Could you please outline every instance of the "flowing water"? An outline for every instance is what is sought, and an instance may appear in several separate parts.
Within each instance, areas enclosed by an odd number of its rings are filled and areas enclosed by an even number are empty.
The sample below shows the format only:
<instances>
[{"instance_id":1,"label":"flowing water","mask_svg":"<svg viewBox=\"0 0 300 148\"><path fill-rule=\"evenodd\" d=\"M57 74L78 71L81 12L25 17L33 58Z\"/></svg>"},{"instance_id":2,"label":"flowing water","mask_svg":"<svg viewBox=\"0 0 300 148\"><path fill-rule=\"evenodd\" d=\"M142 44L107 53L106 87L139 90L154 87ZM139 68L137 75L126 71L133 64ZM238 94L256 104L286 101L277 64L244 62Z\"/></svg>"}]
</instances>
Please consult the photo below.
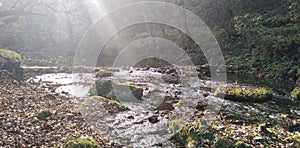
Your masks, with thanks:
<instances>
[{"instance_id":1,"label":"flowing water","mask_svg":"<svg viewBox=\"0 0 300 148\"><path fill-rule=\"evenodd\" d=\"M91 84L97 79L107 79L111 80L115 83L128 85L129 82L144 89L144 93L142 101L138 100L134 101L120 101L123 105L127 106L130 110L117 113L118 114L107 114L104 109L97 110L97 115L89 116L94 113L84 109L82 113L95 129L101 129L100 132L103 136L110 137L111 140L136 147L143 146L152 146L160 143L165 146L172 146L172 143L165 141L171 137L180 129L170 129L170 122L175 121L180 121L182 125L190 121L195 119L194 113L197 112L197 102L202 101L209 100L216 108L221 106L221 114L227 118L234 119L235 122L251 123L260 122L282 123L284 119L281 117L287 113L291 119L300 118L300 111L299 104L295 103L289 103L289 97L281 95L285 91L282 87L271 88L274 90L281 90L274 99L263 103L246 103L227 101L213 96L209 89L214 82L209 80L201 80L197 77L186 77L180 74L180 83L176 84L165 83L162 77L168 75L157 72L157 69L136 69L132 68L124 69L120 68L117 72L114 72L113 77L101 78L95 78L94 74L88 73L78 74L58 73L46 74L32 78L29 81L39 85L49 91L53 91L62 95L73 96L80 98L86 98ZM164 102L166 97L171 97L176 99L172 101L183 101L185 105L174 108L171 115L162 111L154 110ZM149 117L157 117L155 124L149 120ZM250 84L246 82L239 85L256 85L257 83ZM233 82L229 85L237 85ZM258 86L264 86L261 82ZM235 78L239 82L245 82L237 79Z\"/></svg>"}]
</instances>

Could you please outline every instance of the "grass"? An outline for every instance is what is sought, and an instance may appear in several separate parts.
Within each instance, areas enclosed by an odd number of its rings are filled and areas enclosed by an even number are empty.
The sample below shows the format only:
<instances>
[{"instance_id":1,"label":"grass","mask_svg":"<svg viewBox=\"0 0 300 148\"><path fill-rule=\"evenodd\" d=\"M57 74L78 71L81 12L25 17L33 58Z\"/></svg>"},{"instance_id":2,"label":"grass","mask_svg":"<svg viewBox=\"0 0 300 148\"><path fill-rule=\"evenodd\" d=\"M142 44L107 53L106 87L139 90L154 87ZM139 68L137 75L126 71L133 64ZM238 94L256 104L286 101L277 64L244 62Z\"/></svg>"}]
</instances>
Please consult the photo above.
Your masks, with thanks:
<instances>
[{"instance_id":1,"label":"grass","mask_svg":"<svg viewBox=\"0 0 300 148\"><path fill-rule=\"evenodd\" d=\"M13 51L4 49L0 49L0 56L5 57L3 58L7 58L20 62L21 61L21 57L20 54L17 53Z\"/></svg>"}]
</instances>

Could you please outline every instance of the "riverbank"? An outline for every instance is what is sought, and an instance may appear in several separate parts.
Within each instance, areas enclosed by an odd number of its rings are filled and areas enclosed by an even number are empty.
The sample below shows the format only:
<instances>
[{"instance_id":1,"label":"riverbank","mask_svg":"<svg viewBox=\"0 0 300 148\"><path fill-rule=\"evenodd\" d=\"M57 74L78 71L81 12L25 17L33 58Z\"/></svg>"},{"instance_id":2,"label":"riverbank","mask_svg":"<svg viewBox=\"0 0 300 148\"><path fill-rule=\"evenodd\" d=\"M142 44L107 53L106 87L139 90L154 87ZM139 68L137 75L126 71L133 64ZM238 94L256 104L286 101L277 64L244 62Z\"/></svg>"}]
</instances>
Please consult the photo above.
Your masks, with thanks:
<instances>
[{"instance_id":1,"label":"riverbank","mask_svg":"<svg viewBox=\"0 0 300 148\"><path fill-rule=\"evenodd\" d=\"M56 95L50 95L46 92L36 86L31 85L27 83L21 84L3 73L0 74L0 105L1 103L0 112L0 133L2 133L0 137L0 145L10 147L60 147L69 142L72 137L78 137L84 135L92 137L103 147L111 145L103 140L85 121L77 109L76 103L73 98L67 98ZM44 119L38 119L40 110L45 110L50 111L50 116ZM35 74L26 74L30 76Z\"/></svg>"}]
</instances>

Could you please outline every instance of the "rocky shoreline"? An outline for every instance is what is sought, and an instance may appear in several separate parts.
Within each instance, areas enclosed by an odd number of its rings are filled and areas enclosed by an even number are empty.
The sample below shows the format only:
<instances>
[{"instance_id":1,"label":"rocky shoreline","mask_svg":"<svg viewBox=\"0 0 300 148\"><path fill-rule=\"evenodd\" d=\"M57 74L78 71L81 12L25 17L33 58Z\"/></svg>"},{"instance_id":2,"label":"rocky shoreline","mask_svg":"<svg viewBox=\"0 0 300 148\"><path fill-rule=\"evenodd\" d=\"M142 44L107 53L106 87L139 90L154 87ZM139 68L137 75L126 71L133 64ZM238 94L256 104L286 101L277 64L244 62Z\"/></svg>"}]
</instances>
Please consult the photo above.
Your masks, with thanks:
<instances>
[{"instance_id":1,"label":"rocky shoreline","mask_svg":"<svg viewBox=\"0 0 300 148\"><path fill-rule=\"evenodd\" d=\"M55 97L45 97L46 92L36 86L31 85L27 83L21 84L16 81L5 74L1 72L0 79L0 105L1 103L0 112L0 133L2 133L0 139L0 145L6 147L61 147L68 142L71 137L78 137L84 135L92 137L102 146L111 146L108 142L102 139L85 121L77 109L77 105L73 98L67 98L60 96L52 95ZM51 114L44 120L38 119L37 117L40 110L49 110ZM26 75L34 75L34 73L28 74Z\"/></svg>"}]
</instances>

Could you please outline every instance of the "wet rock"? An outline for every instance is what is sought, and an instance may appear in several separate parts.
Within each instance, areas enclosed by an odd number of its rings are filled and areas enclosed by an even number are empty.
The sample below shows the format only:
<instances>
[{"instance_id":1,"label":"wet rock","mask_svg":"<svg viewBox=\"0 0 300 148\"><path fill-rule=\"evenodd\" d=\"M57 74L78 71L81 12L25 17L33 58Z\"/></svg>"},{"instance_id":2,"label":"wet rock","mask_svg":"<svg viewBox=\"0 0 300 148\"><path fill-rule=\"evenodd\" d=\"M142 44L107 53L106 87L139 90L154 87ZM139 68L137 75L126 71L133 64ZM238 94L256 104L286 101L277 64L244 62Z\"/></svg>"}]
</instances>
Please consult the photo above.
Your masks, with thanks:
<instances>
[{"instance_id":1,"label":"wet rock","mask_svg":"<svg viewBox=\"0 0 300 148\"><path fill-rule=\"evenodd\" d=\"M121 85L115 84L110 80L97 80L92 86L90 90L90 95L93 96L101 96L109 98L111 98L126 99L126 95L127 96L131 97L131 93L134 98L132 99L136 99L141 100L143 95L143 88L138 87L131 85ZM131 99L129 98L127 98L127 99ZM118 98L121 97L123 98Z\"/></svg>"},{"instance_id":2,"label":"wet rock","mask_svg":"<svg viewBox=\"0 0 300 148\"><path fill-rule=\"evenodd\" d=\"M176 69L174 68L168 70L164 73L169 74L176 73Z\"/></svg>"},{"instance_id":3,"label":"wet rock","mask_svg":"<svg viewBox=\"0 0 300 148\"><path fill-rule=\"evenodd\" d=\"M197 101L196 109L200 111L204 111L207 105L208 105L207 101L199 101L198 103Z\"/></svg>"},{"instance_id":4,"label":"wet rock","mask_svg":"<svg viewBox=\"0 0 300 148\"><path fill-rule=\"evenodd\" d=\"M89 92L91 96L98 96L109 97L109 96L112 92L112 81L110 80L98 80L94 83L96 84L93 84Z\"/></svg>"},{"instance_id":5,"label":"wet rock","mask_svg":"<svg viewBox=\"0 0 300 148\"><path fill-rule=\"evenodd\" d=\"M134 116L131 115L131 116L126 117L129 119L134 119Z\"/></svg>"},{"instance_id":6,"label":"wet rock","mask_svg":"<svg viewBox=\"0 0 300 148\"><path fill-rule=\"evenodd\" d=\"M295 132L300 133L300 124L295 124L297 125L294 125L290 127L289 128L289 132L291 132L295 133L297 133Z\"/></svg>"},{"instance_id":7,"label":"wet rock","mask_svg":"<svg viewBox=\"0 0 300 148\"><path fill-rule=\"evenodd\" d=\"M167 110L171 111L175 109L173 105L174 104L178 103L178 101L171 97L167 96L166 96L164 100L156 109L157 110Z\"/></svg>"},{"instance_id":8,"label":"wet rock","mask_svg":"<svg viewBox=\"0 0 300 148\"><path fill-rule=\"evenodd\" d=\"M180 83L180 79L178 75L173 73L174 74L168 75L163 75L162 78L165 83L176 84Z\"/></svg>"},{"instance_id":9,"label":"wet rock","mask_svg":"<svg viewBox=\"0 0 300 148\"><path fill-rule=\"evenodd\" d=\"M15 79L22 80L23 78L23 68L21 68L21 56L17 53L9 50L1 49L0 50L0 70L5 70L11 74L11 77L14 77Z\"/></svg>"},{"instance_id":10,"label":"wet rock","mask_svg":"<svg viewBox=\"0 0 300 148\"><path fill-rule=\"evenodd\" d=\"M206 97L210 96L209 95L209 92L203 92L203 96Z\"/></svg>"},{"instance_id":11,"label":"wet rock","mask_svg":"<svg viewBox=\"0 0 300 148\"><path fill-rule=\"evenodd\" d=\"M112 71L107 69L101 68L102 69L97 69L96 74L96 76L97 78L102 77L111 77L113 75Z\"/></svg>"},{"instance_id":12,"label":"wet rock","mask_svg":"<svg viewBox=\"0 0 300 148\"><path fill-rule=\"evenodd\" d=\"M148 121L153 124L159 122L158 117L158 115L151 115L153 116L148 117Z\"/></svg>"}]
</instances>

